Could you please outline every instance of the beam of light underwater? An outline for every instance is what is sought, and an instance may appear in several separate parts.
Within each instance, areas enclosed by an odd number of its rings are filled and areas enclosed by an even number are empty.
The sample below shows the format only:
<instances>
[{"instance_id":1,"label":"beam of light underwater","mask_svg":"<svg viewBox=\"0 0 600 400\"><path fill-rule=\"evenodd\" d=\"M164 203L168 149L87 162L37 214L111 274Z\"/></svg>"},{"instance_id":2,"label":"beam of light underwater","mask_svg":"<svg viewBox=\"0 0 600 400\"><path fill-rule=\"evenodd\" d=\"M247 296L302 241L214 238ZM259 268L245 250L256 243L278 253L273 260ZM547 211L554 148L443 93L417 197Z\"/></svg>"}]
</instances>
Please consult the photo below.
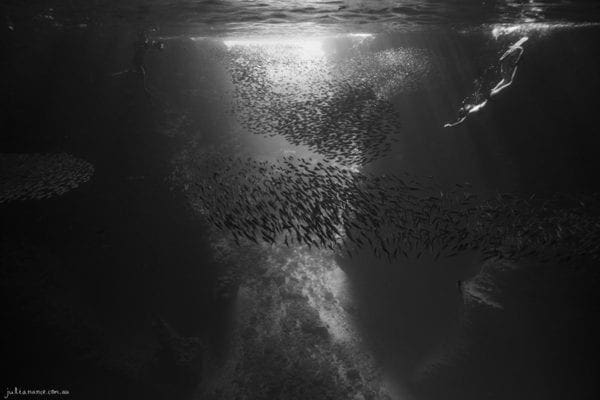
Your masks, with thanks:
<instances>
[{"instance_id":1,"label":"beam of light underwater","mask_svg":"<svg viewBox=\"0 0 600 400\"><path fill-rule=\"evenodd\" d=\"M235 325L233 329L233 352L238 355L228 359L221 374L222 386L228 387L238 373L258 373L245 370L260 360L261 349L267 349L279 343L278 352L282 353L284 359L304 359L295 353L302 347L302 354L308 353L322 374L336 376L336 387L356 392L357 388L348 376L357 371L364 388L368 388L381 393L392 392L381 379L380 372L369 350L364 345L351 313L355 306L346 275L340 267L333 251L313 248L299 244L289 247L282 243L271 245L246 241L240 246L234 243L231 237L219 231L213 231L212 235L217 258L226 263L236 265L235 270L240 271L247 277L241 279L236 300ZM279 369L286 371L291 367L286 364ZM318 387L319 383L312 381L308 385ZM247 332L258 332L249 338ZM245 392L253 390L246 387Z\"/></svg>"},{"instance_id":2,"label":"beam of light underwater","mask_svg":"<svg viewBox=\"0 0 600 400\"><path fill-rule=\"evenodd\" d=\"M408 90L426 73L428 63L425 55L417 49L401 48L375 50L363 45L371 34L344 35L342 42L347 50L341 54L329 54L328 50L341 43L327 42L332 37L281 38L225 39L223 59L232 79L232 113L247 131L261 136L282 137L295 146L302 145L324 156L326 160L348 165L364 164L387 155L397 140L401 124L400 117L391 100L396 93Z\"/></svg>"},{"instance_id":3,"label":"beam of light underwater","mask_svg":"<svg viewBox=\"0 0 600 400\"><path fill-rule=\"evenodd\" d=\"M237 308L238 332L248 330L251 324L245 317L254 312L248 304L255 304L266 297L271 299L270 304L277 304L277 308L261 317L265 322L256 327L260 332L280 332L277 340L285 340L285 327L290 309L299 304L309 313L316 315L315 329L301 325L306 332L326 332L331 341L325 346L319 345L322 352L329 355L327 368L334 370L338 380L343 386L348 384L348 376L360 376L364 384L380 392L385 391L386 383L381 380L369 350L365 348L348 309L352 307L352 298L349 292L346 275L339 266L335 251L328 249L319 249L300 243L284 244L283 241L269 245L245 241L241 246L244 254L252 253L259 254L267 276L281 274L282 278L275 287L261 288L255 279L250 278L242 282L238 291ZM320 81L329 79L322 39L311 39L278 40L268 38L248 39L226 39L224 43L228 51L248 51L263 56L267 53L266 79L271 87L288 83L292 79L297 86L312 80L318 72ZM255 146L260 153L259 159L261 163L274 164L283 153L287 157L307 159L312 158L315 167L322 162L336 169L342 169L351 174L360 173L361 165L357 163L340 164L334 160L324 161L323 157L304 146L299 146L284 142L267 152L264 146ZM239 241L216 230L212 233L217 249L218 258L233 264L240 263ZM341 223L336 228L339 233L336 240L345 241L344 229ZM209 218L214 210L201 206L198 211ZM351 35L354 41L361 41L371 36L366 34ZM308 72L298 74L297 63L305 63ZM252 346L262 346L260 340L255 339ZM257 159L256 154L250 154L251 158ZM239 136L247 136L240 130ZM283 292L283 298L276 302ZM342 358L339 351L346 355ZM265 342L274 340L265 338ZM297 97L297 92L290 95ZM307 90L312 90L309 84Z\"/></svg>"},{"instance_id":4,"label":"beam of light underwater","mask_svg":"<svg viewBox=\"0 0 600 400\"><path fill-rule=\"evenodd\" d=\"M281 39L283 38L258 37L260 38L251 38L227 39L223 40L224 45L229 49L236 47L258 47L264 50L268 49L276 51L284 49L292 52L296 58L300 60L304 59L309 60L319 59L325 55L323 48L323 38L316 37L312 38L303 38L297 37Z\"/></svg>"},{"instance_id":5,"label":"beam of light underwater","mask_svg":"<svg viewBox=\"0 0 600 400\"><path fill-rule=\"evenodd\" d=\"M293 348L294 343L285 338L290 315L295 315L297 306L301 303L301 308L317 318L311 319L316 326L304 328L331 338L333 344L345 343L345 348L356 354L369 353L354 350L357 341L353 339L351 319L346 311L338 307L342 302L346 279L333 256L334 252L325 248L313 248L301 243L293 243L289 247L279 240L269 241L258 238L257 243L243 239L239 247L224 228L221 232L213 227L216 238L222 238L227 260L232 263L240 263L240 269L257 262L244 262L241 253L257 253L267 261L261 264L262 278L269 282L272 278L275 283L266 287L251 277L241 283L239 291L240 295L236 303L239 308L237 313L240 348L259 347L269 341L289 344ZM262 202L245 203L245 198L236 196L249 193L256 188L259 196L270 196L269 190L287 189L293 182L292 169L279 170L273 181L268 181L262 186L252 183L253 172L248 170L255 168L258 175L269 178L260 168L270 171L271 165L274 169L283 168L285 161L277 160L265 166L249 161L241 165L241 181L251 184L245 189L235 179L229 182L224 169L217 169L216 179L203 181L203 186L215 188L226 188L226 201L219 197L214 204L203 204L203 212L209 218L218 216L223 205L234 205L243 207L231 214L235 217L244 213L243 208L247 205L253 210L259 210L258 217L277 218L277 209L271 214ZM299 60L311 60L322 61L324 56L320 54L315 43L300 46L297 50L288 42L287 47L288 63L283 63L273 71L283 70ZM486 282L473 281L466 284L466 293L477 302L495 308L493 298L482 296ZM507 225L505 221L495 220L496 206L481 206L482 222L491 222L490 227L497 228ZM289 152L301 160L312 153L308 150L282 146L276 153ZM261 48L256 44L240 44L235 42L228 47L229 51L239 55L238 49L253 51ZM285 75L291 76L294 69L282 73L268 72L266 80L271 83L285 81ZM253 323L245 316L254 314L266 304L268 311L254 321L265 318L265 323ZM335 240L344 240L349 236L342 223L333 225L340 231ZM459 203L473 203L471 197L465 194L455 200ZM251 341L245 341L243 334L250 327ZM290 332L302 336L302 328L293 327ZM340 164L333 165L329 162L325 164L338 171L343 169ZM251 359L256 356L242 351L240 357ZM271 46L271 53L282 56L272 49L278 45L267 42L267 47ZM313 173L317 166L317 162L313 162L309 168ZM360 174L360 165L357 165L354 174ZM211 175L211 169L199 168ZM224 164L234 164L236 160L230 160ZM300 193L293 193L290 197L299 197ZM356 220L350 213L348 221ZM437 204L439 199L435 198L430 202ZM299 57L290 57L296 51ZM402 198L409 197L402 191ZM319 186L316 180L311 186ZM514 209L507 203L506 209ZM374 194L368 190L367 197ZM424 206L426 198L419 203ZM459 192L467 190L460 187ZM243 73L244 69L240 68L239 73ZM480 213L476 208L471 211ZM326 351L332 347L325 346ZM485 213L495 213L489 216ZM344 371L346 367L339 368Z\"/></svg>"}]
</instances>

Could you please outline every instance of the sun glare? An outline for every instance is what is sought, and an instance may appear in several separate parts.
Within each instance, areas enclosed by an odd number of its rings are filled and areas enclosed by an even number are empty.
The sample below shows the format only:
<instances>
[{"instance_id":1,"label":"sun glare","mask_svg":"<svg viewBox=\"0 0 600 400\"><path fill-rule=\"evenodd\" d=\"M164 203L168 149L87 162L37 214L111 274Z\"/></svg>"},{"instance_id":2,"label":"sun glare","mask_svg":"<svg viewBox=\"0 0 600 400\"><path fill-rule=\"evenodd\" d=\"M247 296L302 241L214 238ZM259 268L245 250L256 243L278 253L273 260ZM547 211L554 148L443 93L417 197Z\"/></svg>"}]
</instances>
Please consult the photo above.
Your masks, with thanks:
<instances>
[{"instance_id":1,"label":"sun glare","mask_svg":"<svg viewBox=\"0 0 600 400\"><path fill-rule=\"evenodd\" d=\"M225 39L223 42L228 49L236 47L257 47L266 50L277 50L281 49L291 53L298 58L308 60L322 58L325 54L323 50L323 38L316 37L314 38L303 38L295 37L293 38L254 38L232 39Z\"/></svg>"}]
</instances>

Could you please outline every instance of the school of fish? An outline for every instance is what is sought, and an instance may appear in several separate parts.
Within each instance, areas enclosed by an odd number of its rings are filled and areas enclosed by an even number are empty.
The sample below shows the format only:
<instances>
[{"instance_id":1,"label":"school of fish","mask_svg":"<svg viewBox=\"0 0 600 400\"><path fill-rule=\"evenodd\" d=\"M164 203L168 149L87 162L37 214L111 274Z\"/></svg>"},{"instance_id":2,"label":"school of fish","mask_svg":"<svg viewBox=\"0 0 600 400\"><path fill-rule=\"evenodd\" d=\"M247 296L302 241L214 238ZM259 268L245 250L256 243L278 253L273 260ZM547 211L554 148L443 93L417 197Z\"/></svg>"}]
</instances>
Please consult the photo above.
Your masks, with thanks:
<instances>
[{"instance_id":1,"label":"school of fish","mask_svg":"<svg viewBox=\"0 0 600 400\"><path fill-rule=\"evenodd\" d=\"M466 251L479 251L485 259L500 257L506 259L535 258L544 261L558 260L562 262L591 257L596 261L600 255L600 195L578 196L558 194L542 197L502 193L484 196L473 192L469 183L457 184L453 187L441 187L432 177L422 178L410 175L375 175L357 172L343 166L288 156L275 161L259 161L252 158L244 159L212 153L196 163L195 181L187 193L202 210L207 220L219 229L229 232L238 244L244 241L328 249L350 257L364 249L369 249L375 256L392 262L402 257L417 259L427 254L435 259L455 256Z\"/></svg>"},{"instance_id":2,"label":"school of fish","mask_svg":"<svg viewBox=\"0 0 600 400\"><path fill-rule=\"evenodd\" d=\"M88 181L94 173L94 166L88 162L65 153L53 154L36 154L0 153L0 203L22 200L40 200L62 195Z\"/></svg>"},{"instance_id":3,"label":"school of fish","mask_svg":"<svg viewBox=\"0 0 600 400\"><path fill-rule=\"evenodd\" d=\"M389 153L401 126L400 117L388 98L401 87L408 91L412 82L424 63L418 63L424 56L415 51L406 49L390 49L363 54L358 51L360 43L356 43L352 54L335 61L316 55L307 58L297 47L281 45L231 46L225 59L233 84L233 112L242 126L251 133L270 137L281 136L294 145L301 145L324 156L325 160L347 165L366 164Z\"/></svg>"}]
</instances>

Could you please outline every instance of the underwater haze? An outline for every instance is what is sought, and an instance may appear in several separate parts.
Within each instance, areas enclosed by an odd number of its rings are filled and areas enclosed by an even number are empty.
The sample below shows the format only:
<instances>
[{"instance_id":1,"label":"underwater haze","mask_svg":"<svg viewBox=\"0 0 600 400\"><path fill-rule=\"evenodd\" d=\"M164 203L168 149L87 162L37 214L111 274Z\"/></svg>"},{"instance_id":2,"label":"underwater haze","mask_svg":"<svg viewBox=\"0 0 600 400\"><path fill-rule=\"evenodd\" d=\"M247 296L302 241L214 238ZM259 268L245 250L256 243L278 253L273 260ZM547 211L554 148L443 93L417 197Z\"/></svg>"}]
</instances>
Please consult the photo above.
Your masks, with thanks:
<instances>
[{"instance_id":1,"label":"underwater haze","mask_svg":"<svg viewBox=\"0 0 600 400\"><path fill-rule=\"evenodd\" d=\"M600 6L592 1L421 0L261 1L122 0L7 0L0 4L1 87L0 150L0 294L2 301L3 398L280 400L594 399L598 397L598 296L600 252L600 170L597 99L600 88Z\"/></svg>"}]
</instances>

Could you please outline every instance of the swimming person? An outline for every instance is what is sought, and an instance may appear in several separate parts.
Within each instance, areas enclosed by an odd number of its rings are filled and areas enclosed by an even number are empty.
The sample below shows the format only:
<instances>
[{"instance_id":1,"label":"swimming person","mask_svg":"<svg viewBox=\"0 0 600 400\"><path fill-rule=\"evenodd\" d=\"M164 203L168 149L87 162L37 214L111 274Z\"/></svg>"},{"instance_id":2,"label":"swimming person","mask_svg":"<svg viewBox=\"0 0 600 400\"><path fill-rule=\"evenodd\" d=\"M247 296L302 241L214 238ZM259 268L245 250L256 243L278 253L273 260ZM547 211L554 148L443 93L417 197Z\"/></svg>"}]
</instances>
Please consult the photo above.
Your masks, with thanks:
<instances>
[{"instance_id":1,"label":"swimming person","mask_svg":"<svg viewBox=\"0 0 600 400\"><path fill-rule=\"evenodd\" d=\"M528 40L528 37L524 37L509 47L509 49L504 53L500 59L500 71L502 78L500 82L490 91L489 95L480 102L476 104L466 103L463 100L463 105L458 112L458 119L454 122L444 124L444 128L454 127L460 125L467 119L468 115L478 112L485 107L489 99L494 96L507 87L511 85L515 76L518 64L524 51L522 44Z\"/></svg>"},{"instance_id":2,"label":"swimming person","mask_svg":"<svg viewBox=\"0 0 600 400\"><path fill-rule=\"evenodd\" d=\"M148 89L146 81L145 56L149 49L164 50L164 42L157 40L150 40L145 30L143 30L138 33L138 37L134 44L134 53L132 61L132 68L112 74L112 76L117 76L129 73L139 74L142 77L143 89L149 97L151 94Z\"/></svg>"},{"instance_id":3,"label":"swimming person","mask_svg":"<svg viewBox=\"0 0 600 400\"><path fill-rule=\"evenodd\" d=\"M517 70L517 66L521 58L524 51L522 44L528 40L528 37L523 37L509 48L502 56L500 59L500 71L502 78L500 82L490 91L490 96L494 96L504 89L511 85L514 79Z\"/></svg>"}]
</instances>

